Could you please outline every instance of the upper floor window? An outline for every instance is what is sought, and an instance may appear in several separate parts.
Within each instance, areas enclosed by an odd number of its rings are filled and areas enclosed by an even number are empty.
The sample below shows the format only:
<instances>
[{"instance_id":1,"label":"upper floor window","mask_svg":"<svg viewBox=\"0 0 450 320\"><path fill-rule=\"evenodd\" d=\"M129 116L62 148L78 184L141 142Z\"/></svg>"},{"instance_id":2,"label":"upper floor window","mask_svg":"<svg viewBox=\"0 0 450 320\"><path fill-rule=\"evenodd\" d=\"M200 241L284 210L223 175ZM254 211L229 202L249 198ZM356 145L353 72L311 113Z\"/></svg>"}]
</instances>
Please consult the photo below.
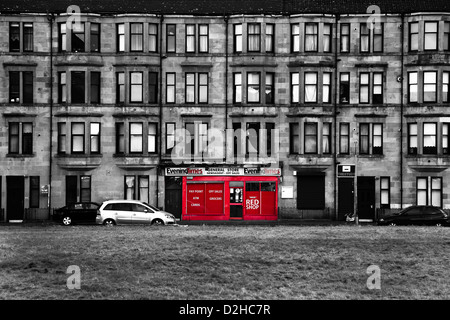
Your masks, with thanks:
<instances>
[{"instance_id":1,"label":"upper floor window","mask_svg":"<svg viewBox=\"0 0 450 320\"><path fill-rule=\"evenodd\" d=\"M156 24L150 23L148 27L149 37L149 52L158 52L158 25Z\"/></svg>"},{"instance_id":2,"label":"upper floor window","mask_svg":"<svg viewBox=\"0 0 450 320\"><path fill-rule=\"evenodd\" d=\"M100 40L101 36L99 23L86 23L73 23L69 29L66 23L58 23L58 47L60 52L70 51L71 52L100 52ZM86 34L88 34L90 40L88 43L86 40Z\"/></svg>"},{"instance_id":3,"label":"upper floor window","mask_svg":"<svg viewBox=\"0 0 450 320\"><path fill-rule=\"evenodd\" d=\"M90 34L90 51L93 52L99 52L100 50L100 24L98 23L91 23Z\"/></svg>"},{"instance_id":4,"label":"upper floor window","mask_svg":"<svg viewBox=\"0 0 450 320\"><path fill-rule=\"evenodd\" d=\"M339 153L342 154L349 154L350 152L350 124L348 123L340 123L339 140Z\"/></svg>"},{"instance_id":5,"label":"upper floor window","mask_svg":"<svg viewBox=\"0 0 450 320\"><path fill-rule=\"evenodd\" d=\"M157 138L157 123L150 122L148 123L130 121L132 122L118 122L115 124L116 130L116 154L149 154L158 152L156 144Z\"/></svg>"},{"instance_id":6,"label":"upper floor window","mask_svg":"<svg viewBox=\"0 0 450 320\"><path fill-rule=\"evenodd\" d=\"M233 73L233 103L242 103L242 74L240 73Z\"/></svg>"},{"instance_id":7,"label":"upper floor window","mask_svg":"<svg viewBox=\"0 0 450 320\"><path fill-rule=\"evenodd\" d=\"M291 52L299 52L300 50L300 29L299 24L291 24Z\"/></svg>"},{"instance_id":8,"label":"upper floor window","mask_svg":"<svg viewBox=\"0 0 450 320\"><path fill-rule=\"evenodd\" d=\"M341 73L340 76L340 103L344 104L348 104L350 101L350 73Z\"/></svg>"},{"instance_id":9,"label":"upper floor window","mask_svg":"<svg viewBox=\"0 0 450 320\"><path fill-rule=\"evenodd\" d=\"M449 95L449 83L450 71L445 71L444 73L443 71L442 88L442 102L450 102Z\"/></svg>"},{"instance_id":10,"label":"upper floor window","mask_svg":"<svg viewBox=\"0 0 450 320\"><path fill-rule=\"evenodd\" d=\"M72 71L71 74L71 103L85 103L85 72L83 71Z\"/></svg>"},{"instance_id":11,"label":"upper floor window","mask_svg":"<svg viewBox=\"0 0 450 320\"><path fill-rule=\"evenodd\" d=\"M72 35L71 40L72 52L84 52L85 50L85 23L79 23L75 24L72 24Z\"/></svg>"},{"instance_id":12,"label":"upper floor window","mask_svg":"<svg viewBox=\"0 0 450 320\"><path fill-rule=\"evenodd\" d=\"M427 72L423 72L423 102L436 102L437 100L437 72L435 71L425 71Z\"/></svg>"},{"instance_id":13,"label":"upper floor window","mask_svg":"<svg viewBox=\"0 0 450 320\"><path fill-rule=\"evenodd\" d=\"M198 27L199 32L198 51L201 53L205 53L209 52L209 25L205 24L200 24Z\"/></svg>"},{"instance_id":14,"label":"upper floor window","mask_svg":"<svg viewBox=\"0 0 450 320\"><path fill-rule=\"evenodd\" d=\"M409 25L409 51L418 51L419 47L419 23L417 22L410 22Z\"/></svg>"},{"instance_id":15,"label":"upper floor window","mask_svg":"<svg viewBox=\"0 0 450 320\"><path fill-rule=\"evenodd\" d=\"M130 102L133 103L142 103L143 101L143 73L141 72L130 72Z\"/></svg>"},{"instance_id":16,"label":"upper floor window","mask_svg":"<svg viewBox=\"0 0 450 320\"><path fill-rule=\"evenodd\" d=\"M265 78L265 103L268 104L272 104L275 102L274 95L275 90L274 89L275 74L273 73L266 73Z\"/></svg>"},{"instance_id":17,"label":"upper floor window","mask_svg":"<svg viewBox=\"0 0 450 320\"><path fill-rule=\"evenodd\" d=\"M166 51L172 53L176 52L176 25L174 24L167 24L166 27Z\"/></svg>"},{"instance_id":18,"label":"upper floor window","mask_svg":"<svg viewBox=\"0 0 450 320\"><path fill-rule=\"evenodd\" d=\"M318 23L306 23L305 26L305 52L317 52L318 50Z\"/></svg>"},{"instance_id":19,"label":"upper floor window","mask_svg":"<svg viewBox=\"0 0 450 320\"><path fill-rule=\"evenodd\" d=\"M116 40L117 52L124 52L125 50L125 24L123 23L121 23L116 25Z\"/></svg>"},{"instance_id":20,"label":"upper floor window","mask_svg":"<svg viewBox=\"0 0 450 320\"><path fill-rule=\"evenodd\" d=\"M31 155L33 152L33 124L30 122L9 122L8 152L10 154L16 154Z\"/></svg>"},{"instance_id":21,"label":"upper floor window","mask_svg":"<svg viewBox=\"0 0 450 320\"><path fill-rule=\"evenodd\" d=\"M330 23L325 23L323 26L323 52L331 52L332 50L332 24Z\"/></svg>"},{"instance_id":22,"label":"upper floor window","mask_svg":"<svg viewBox=\"0 0 450 320\"><path fill-rule=\"evenodd\" d=\"M444 22L444 29L443 38L444 36L443 45L443 49L446 51L450 50L450 22Z\"/></svg>"},{"instance_id":23,"label":"upper floor window","mask_svg":"<svg viewBox=\"0 0 450 320\"><path fill-rule=\"evenodd\" d=\"M260 101L260 82L261 76L259 72L251 72L247 73L247 103L259 103Z\"/></svg>"},{"instance_id":24,"label":"upper floor window","mask_svg":"<svg viewBox=\"0 0 450 320\"><path fill-rule=\"evenodd\" d=\"M186 52L195 52L196 44L196 35L195 30L196 32L195 24L190 24L186 25L186 37L185 42L186 40Z\"/></svg>"},{"instance_id":25,"label":"upper floor window","mask_svg":"<svg viewBox=\"0 0 450 320\"><path fill-rule=\"evenodd\" d=\"M237 53L242 52L242 45L243 41L242 30L242 24L235 24L233 27L233 40L234 52Z\"/></svg>"},{"instance_id":26,"label":"upper floor window","mask_svg":"<svg viewBox=\"0 0 450 320\"><path fill-rule=\"evenodd\" d=\"M365 72L360 74L360 86L359 103L363 103L382 104L383 102L383 72L376 72L372 73L372 83L371 80L371 73Z\"/></svg>"},{"instance_id":27,"label":"upper floor window","mask_svg":"<svg viewBox=\"0 0 450 320\"><path fill-rule=\"evenodd\" d=\"M274 52L275 38L275 24L266 24L266 30L265 35L266 33L265 40L265 51L268 53Z\"/></svg>"},{"instance_id":28,"label":"upper floor window","mask_svg":"<svg viewBox=\"0 0 450 320\"><path fill-rule=\"evenodd\" d=\"M437 50L438 48L438 22L427 22L427 20L424 24L424 50Z\"/></svg>"},{"instance_id":29,"label":"upper floor window","mask_svg":"<svg viewBox=\"0 0 450 320\"><path fill-rule=\"evenodd\" d=\"M340 25L340 51L344 53L345 52L349 52L350 50L350 24L348 23L344 23Z\"/></svg>"},{"instance_id":30,"label":"upper floor window","mask_svg":"<svg viewBox=\"0 0 450 320\"><path fill-rule=\"evenodd\" d=\"M11 22L9 26L9 42L10 52L32 52L34 44L33 41L33 23L29 23Z\"/></svg>"},{"instance_id":31,"label":"upper floor window","mask_svg":"<svg viewBox=\"0 0 450 320\"><path fill-rule=\"evenodd\" d=\"M29 71L9 71L9 103L20 103L29 104L33 103L33 72Z\"/></svg>"},{"instance_id":32,"label":"upper floor window","mask_svg":"<svg viewBox=\"0 0 450 320\"><path fill-rule=\"evenodd\" d=\"M383 133L382 124L378 123L360 123L359 134L359 150L360 154L371 154L375 155L375 154L379 155L383 154Z\"/></svg>"},{"instance_id":33,"label":"upper floor window","mask_svg":"<svg viewBox=\"0 0 450 320\"><path fill-rule=\"evenodd\" d=\"M360 52L383 52L383 42L384 24L382 23L379 24L379 28L376 27L376 24L371 30L366 23L360 23Z\"/></svg>"},{"instance_id":34,"label":"upper floor window","mask_svg":"<svg viewBox=\"0 0 450 320\"><path fill-rule=\"evenodd\" d=\"M166 73L166 103L175 103L176 99L176 74L174 73Z\"/></svg>"},{"instance_id":35,"label":"upper floor window","mask_svg":"<svg viewBox=\"0 0 450 320\"><path fill-rule=\"evenodd\" d=\"M305 72L304 77L304 85L305 103L317 103L318 101L317 95L318 87L318 74L315 72Z\"/></svg>"},{"instance_id":36,"label":"upper floor window","mask_svg":"<svg viewBox=\"0 0 450 320\"><path fill-rule=\"evenodd\" d=\"M248 49L247 47L248 52L259 52L261 51L260 47L261 39L261 25L258 23L249 23L247 26L247 33Z\"/></svg>"},{"instance_id":37,"label":"upper floor window","mask_svg":"<svg viewBox=\"0 0 450 320\"><path fill-rule=\"evenodd\" d=\"M141 23L130 23L130 51L135 51L139 52L143 51L143 24Z\"/></svg>"}]
</instances>

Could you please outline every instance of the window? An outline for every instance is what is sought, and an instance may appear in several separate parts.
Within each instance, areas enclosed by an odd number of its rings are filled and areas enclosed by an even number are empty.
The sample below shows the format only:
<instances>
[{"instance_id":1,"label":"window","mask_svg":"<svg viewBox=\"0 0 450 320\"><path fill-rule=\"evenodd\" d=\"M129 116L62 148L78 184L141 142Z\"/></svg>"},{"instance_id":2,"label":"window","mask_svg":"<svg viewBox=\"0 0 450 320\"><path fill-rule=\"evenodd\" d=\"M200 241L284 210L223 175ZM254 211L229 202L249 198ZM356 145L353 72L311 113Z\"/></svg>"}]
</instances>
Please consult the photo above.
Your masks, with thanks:
<instances>
[{"instance_id":1,"label":"window","mask_svg":"<svg viewBox=\"0 0 450 320\"><path fill-rule=\"evenodd\" d=\"M274 102L274 80L275 76L274 73L266 73L265 78L265 103L268 104L273 104Z\"/></svg>"},{"instance_id":2,"label":"window","mask_svg":"<svg viewBox=\"0 0 450 320\"><path fill-rule=\"evenodd\" d=\"M241 127L241 123L239 122L234 122L232 123L233 135L233 156L235 159L239 156L240 158L243 154L243 146L242 141L243 133Z\"/></svg>"},{"instance_id":3,"label":"window","mask_svg":"<svg viewBox=\"0 0 450 320\"><path fill-rule=\"evenodd\" d=\"M425 22L424 25L424 50L437 50L438 48L438 22Z\"/></svg>"},{"instance_id":4,"label":"window","mask_svg":"<svg viewBox=\"0 0 450 320\"><path fill-rule=\"evenodd\" d=\"M186 73L185 84L185 103L195 103L195 73Z\"/></svg>"},{"instance_id":5,"label":"window","mask_svg":"<svg viewBox=\"0 0 450 320\"><path fill-rule=\"evenodd\" d=\"M66 23L59 23L58 28L58 44L59 52L63 52L67 50L67 34Z\"/></svg>"},{"instance_id":6,"label":"window","mask_svg":"<svg viewBox=\"0 0 450 320\"><path fill-rule=\"evenodd\" d=\"M125 181L124 185L125 191L125 199L128 200L135 200L135 176L125 176Z\"/></svg>"},{"instance_id":7,"label":"window","mask_svg":"<svg viewBox=\"0 0 450 320\"><path fill-rule=\"evenodd\" d=\"M148 126L148 153L156 153L157 151L156 146L157 148L157 139L156 141L157 133L157 127L158 127L157 123L149 123Z\"/></svg>"},{"instance_id":8,"label":"window","mask_svg":"<svg viewBox=\"0 0 450 320\"><path fill-rule=\"evenodd\" d=\"M209 25L205 24L200 24L198 28L199 28L199 39L198 43L199 47L198 51L201 53L207 53L209 50Z\"/></svg>"},{"instance_id":9,"label":"window","mask_svg":"<svg viewBox=\"0 0 450 320\"><path fill-rule=\"evenodd\" d=\"M200 122L196 122L192 123L185 123L186 135L185 139L186 143L185 154L189 156L190 159L193 159L193 157L202 157L205 152L206 154L208 124Z\"/></svg>"},{"instance_id":10,"label":"window","mask_svg":"<svg viewBox=\"0 0 450 320\"><path fill-rule=\"evenodd\" d=\"M350 73L341 73L340 76L340 103L344 104L348 104L350 100Z\"/></svg>"},{"instance_id":11,"label":"window","mask_svg":"<svg viewBox=\"0 0 450 320\"><path fill-rule=\"evenodd\" d=\"M366 22L360 24L360 52L370 52L370 30L368 27Z\"/></svg>"},{"instance_id":12,"label":"window","mask_svg":"<svg viewBox=\"0 0 450 320\"><path fill-rule=\"evenodd\" d=\"M167 24L166 27L166 51L168 52L172 52L172 53L176 52L176 25L174 24Z\"/></svg>"},{"instance_id":13,"label":"window","mask_svg":"<svg viewBox=\"0 0 450 320\"><path fill-rule=\"evenodd\" d=\"M330 23L325 23L323 26L323 52L331 52L332 50L332 24Z\"/></svg>"},{"instance_id":14,"label":"window","mask_svg":"<svg viewBox=\"0 0 450 320\"><path fill-rule=\"evenodd\" d=\"M175 103L175 73L166 73L166 103Z\"/></svg>"},{"instance_id":15,"label":"window","mask_svg":"<svg viewBox=\"0 0 450 320\"><path fill-rule=\"evenodd\" d=\"M133 103L138 103L143 102L143 73L141 72L130 72L130 102Z\"/></svg>"},{"instance_id":16,"label":"window","mask_svg":"<svg viewBox=\"0 0 450 320\"><path fill-rule=\"evenodd\" d=\"M323 75L322 94L322 102L327 104L332 102L331 97L332 92L331 87L331 81L332 73L326 72L324 72Z\"/></svg>"},{"instance_id":17,"label":"window","mask_svg":"<svg viewBox=\"0 0 450 320\"><path fill-rule=\"evenodd\" d=\"M373 80L372 99L372 103L375 104L382 104L383 102L383 73L373 73Z\"/></svg>"},{"instance_id":18,"label":"window","mask_svg":"<svg viewBox=\"0 0 450 320\"><path fill-rule=\"evenodd\" d=\"M350 142L350 127L349 123L341 123L340 126L340 146L339 144L340 149L339 153L342 154L349 154L350 152L349 146Z\"/></svg>"},{"instance_id":19,"label":"window","mask_svg":"<svg viewBox=\"0 0 450 320\"><path fill-rule=\"evenodd\" d=\"M450 102L449 95L449 84L450 72L443 72L442 89L442 102Z\"/></svg>"},{"instance_id":20,"label":"window","mask_svg":"<svg viewBox=\"0 0 450 320\"><path fill-rule=\"evenodd\" d=\"M138 199L143 202L146 203L150 202L149 201L149 177L147 176L138 176Z\"/></svg>"},{"instance_id":21,"label":"window","mask_svg":"<svg viewBox=\"0 0 450 320\"><path fill-rule=\"evenodd\" d=\"M369 102L369 98L370 74L368 73L360 73L359 93L359 103L364 104L370 103Z\"/></svg>"},{"instance_id":22,"label":"window","mask_svg":"<svg viewBox=\"0 0 450 320\"><path fill-rule=\"evenodd\" d=\"M90 102L93 103L100 103L100 72L91 72L91 79L90 88L91 86L90 95Z\"/></svg>"},{"instance_id":23,"label":"window","mask_svg":"<svg viewBox=\"0 0 450 320\"><path fill-rule=\"evenodd\" d=\"M430 205L438 207L442 207L442 177L417 177L416 191L417 201L417 205Z\"/></svg>"},{"instance_id":24,"label":"window","mask_svg":"<svg viewBox=\"0 0 450 320\"><path fill-rule=\"evenodd\" d=\"M242 52L242 40L243 42L242 33L242 24L236 24L233 26L234 30L234 36L233 34L234 40L234 52L237 53Z\"/></svg>"},{"instance_id":25,"label":"window","mask_svg":"<svg viewBox=\"0 0 450 320\"><path fill-rule=\"evenodd\" d=\"M317 73L313 72L305 72L304 76L305 78L305 85L304 83L305 88L304 93L305 91L305 103L317 103L317 90L318 86L317 79Z\"/></svg>"},{"instance_id":26,"label":"window","mask_svg":"<svg viewBox=\"0 0 450 320\"><path fill-rule=\"evenodd\" d=\"M57 125L58 138L57 141L58 145L57 150L58 154L65 154L66 152L66 123L64 122L59 122Z\"/></svg>"},{"instance_id":27,"label":"window","mask_svg":"<svg viewBox=\"0 0 450 320\"><path fill-rule=\"evenodd\" d=\"M81 71L72 71L71 74L71 102L74 103L85 103L85 72Z\"/></svg>"},{"instance_id":28,"label":"window","mask_svg":"<svg viewBox=\"0 0 450 320\"><path fill-rule=\"evenodd\" d=\"M91 200L91 176L80 176L80 202L90 202Z\"/></svg>"},{"instance_id":29,"label":"window","mask_svg":"<svg viewBox=\"0 0 450 320\"><path fill-rule=\"evenodd\" d=\"M170 154L175 145L175 138L176 124L174 123L166 123L166 154Z\"/></svg>"},{"instance_id":30,"label":"window","mask_svg":"<svg viewBox=\"0 0 450 320\"><path fill-rule=\"evenodd\" d=\"M418 102L418 77L417 72L409 72L408 75L408 102Z\"/></svg>"},{"instance_id":31,"label":"window","mask_svg":"<svg viewBox=\"0 0 450 320\"><path fill-rule=\"evenodd\" d=\"M408 154L412 155L416 155L417 154L418 142L418 127L417 123L408 123Z\"/></svg>"},{"instance_id":32,"label":"window","mask_svg":"<svg viewBox=\"0 0 450 320\"><path fill-rule=\"evenodd\" d=\"M251 72L247 73L247 102L250 103L259 103L260 101L260 73L254 72Z\"/></svg>"},{"instance_id":33,"label":"window","mask_svg":"<svg viewBox=\"0 0 450 320\"><path fill-rule=\"evenodd\" d=\"M143 151L143 124L141 123L130 123L129 134L129 147L130 153L142 153Z\"/></svg>"},{"instance_id":34,"label":"window","mask_svg":"<svg viewBox=\"0 0 450 320\"><path fill-rule=\"evenodd\" d=\"M71 153L74 154L84 154L85 152L85 147L84 149L85 141L85 124L83 123L72 123L71 126Z\"/></svg>"},{"instance_id":35,"label":"window","mask_svg":"<svg viewBox=\"0 0 450 320\"><path fill-rule=\"evenodd\" d=\"M424 123L423 126L423 154L437 154L437 127L436 123Z\"/></svg>"},{"instance_id":36,"label":"window","mask_svg":"<svg viewBox=\"0 0 450 320\"><path fill-rule=\"evenodd\" d=\"M444 36L443 43L443 50L447 51L450 50L450 22L444 22L444 31L443 38Z\"/></svg>"},{"instance_id":37,"label":"window","mask_svg":"<svg viewBox=\"0 0 450 320\"><path fill-rule=\"evenodd\" d=\"M240 73L234 73L233 76L233 103L241 103L242 101L242 74Z\"/></svg>"},{"instance_id":38,"label":"window","mask_svg":"<svg viewBox=\"0 0 450 320\"><path fill-rule=\"evenodd\" d=\"M318 24L316 23L306 23L305 26L305 52L317 52L318 50Z\"/></svg>"},{"instance_id":39,"label":"window","mask_svg":"<svg viewBox=\"0 0 450 320\"><path fill-rule=\"evenodd\" d=\"M299 73L291 73L291 86L290 84L291 90L291 103L299 103L300 95L300 79Z\"/></svg>"},{"instance_id":40,"label":"window","mask_svg":"<svg viewBox=\"0 0 450 320\"><path fill-rule=\"evenodd\" d=\"M195 48L196 46L195 41L196 37L195 30L195 25L193 24L189 24L187 25L186 26L186 52L195 52Z\"/></svg>"},{"instance_id":41,"label":"window","mask_svg":"<svg viewBox=\"0 0 450 320\"><path fill-rule=\"evenodd\" d=\"M96 23L91 23L90 28L90 51L93 52L100 52L100 24Z\"/></svg>"},{"instance_id":42,"label":"window","mask_svg":"<svg viewBox=\"0 0 450 320\"><path fill-rule=\"evenodd\" d=\"M125 50L125 24L123 23L119 24L118 23L116 27L117 29L117 36L116 38L117 52L124 52Z\"/></svg>"},{"instance_id":43,"label":"window","mask_svg":"<svg viewBox=\"0 0 450 320\"><path fill-rule=\"evenodd\" d=\"M250 122L246 123L246 158L258 156L259 152L259 139L260 127L260 123L254 122Z\"/></svg>"},{"instance_id":44,"label":"window","mask_svg":"<svg viewBox=\"0 0 450 320\"><path fill-rule=\"evenodd\" d=\"M9 99L10 103L16 103L33 104L33 72L29 71L23 71L21 72L17 71L9 71Z\"/></svg>"},{"instance_id":45,"label":"window","mask_svg":"<svg viewBox=\"0 0 450 320\"><path fill-rule=\"evenodd\" d=\"M20 23L18 22L11 22L9 26L9 42L10 52L20 52Z\"/></svg>"},{"instance_id":46,"label":"window","mask_svg":"<svg viewBox=\"0 0 450 320\"><path fill-rule=\"evenodd\" d=\"M158 101L158 73L156 72L149 72L149 103L152 104L156 104Z\"/></svg>"},{"instance_id":47,"label":"window","mask_svg":"<svg viewBox=\"0 0 450 320\"><path fill-rule=\"evenodd\" d=\"M266 135L266 154L269 158L270 157L272 156L272 152L275 150L274 146L274 142L272 139L272 134L274 134L275 125L276 124L271 122L267 122L265 123Z\"/></svg>"},{"instance_id":48,"label":"window","mask_svg":"<svg viewBox=\"0 0 450 320\"><path fill-rule=\"evenodd\" d=\"M58 101L59 103L63 103L67 102L67 87L66 72L58 72Z\"/></svg>"},{"instance_id":49,"label":"window","mask_svg":"<svg viewBox=\"0 0 450 320\"><path fill-rule=\"evenodd\" d=\"M143 51L143 24L141 23L130 23L130 51L138 52L139 51Z\"/></svg>"},{"instance_id":50,"label":"window","mask_svg":"<svg viewBox=\"0 0 450 320\"><path fill-rule=\"evenodd\" d=\"M305 123L304 126L304 153L307 154L317 154L318 149L317 146L317 123Z\"/></svg>"},{"instance_id":51,"label":"window","mask_svg":"<svg viewBox=\"0 0 450 320\"><path fill-rule=\"evenodd\" d=\"M29 207L32 208L39 208L40 188L40 177L38 176L30 176L30 184L29 203Z\"/></svg>"},{"instance_id":52,"label":"window","mask_svg":"<svg viewBox=\"0 0 450 320\"><path fill-rule=\"evenodd\" d=\"M115 126L116 130L116 154L124 154L125 152L125 129L123 121L118 123L117 122Z\"/></svg>"},{"instance_id":53,"label":"window","mask_svg":"<svg viewBox=\"0 0 450 320\"><path fill-rule=\"evenodd\" d=\"M423 72L423 102L436 102L437 100L437 72L433 71L425 71L427 72Z\"/></svg>"},{"instance_id":54,"label":"window","mask_svg":"<svg viewBox=\"0 0 450 320\"><path fill-rule=\"evenodd\" d=\"M90 123L90 153L95 154L99 154L100 152L100 123L95 122L91 122L93 123Z\"/></svg>"},{"instance_id":55,"label":"window","mask_svg":"<svg viewBox=\"0 0 450 320\"><path fill-rule=\"evenodd\" d=\"M9 135L8 154L18 154L20 153L24 155L29 155L33 154L33 124L26 122L22 123L16 122L9 122Z\"/></svg>"},{"instance_id":56,"label":"window","mask_svg":"<svg viewBox=\"0 0 450 320\"><path fill-rule=\"evenodd\" d=\"M349 52L350 50L350 24L344 23L346 24L341 24L340 33L340 51L344 53L345 52Z\"/></svg>"},{"instance_id":57,"label":"window","mask_svg":"<svg viewBox=\"0 0 450 320\"><path fill-rule=\"evenodd\" d=\"M359 136L360 134L359 141L359 153L362 154L369 154L369 124L367 123L361 123L360 125L360 129Z\"/></svg>"},{"instance_id":58,"label":"window","mask_svg":"<svg viewBox=\"0 0 450 320\"><path fill-rule=\"evenodd\" d=\"M124 72L117 72L116 75L116 102L119 103L124 103L125 101L125 76Z\"/></svg>"},{"instance_id":59,"label":"window","mask_svg":"<svg viewBox=\"0 0 450 320\"><path fill-rule=\"evenodd\" d=\"M383 145L382 128L382 124L360 123L359 141L359 150L360 154L364 154L383 155Z\"/></svg>"},{"instance_id":60,"label":"window","mask_svg":"<svg viewBox=\"0 0 450 320\"><path fill-rule=\"evenodd\" d=\"M332 129L332 124L330 123L323 123L322 128L322 153L325 154L331 154L331 146L332 142L331 140L332 134L331 127Z\"/></svg>"},{"instance_id":61,"label":"window","mask_svg":"<svg viewBox=\"0 0 450 320\"><path fill-rule=\"evenodd\" d=\"M199 73L198 76L198 81L199 85L198 90L198 103L208 103L208 74L206 73Z\"/></svg>"},{"instance_id":62,"label":"window","mask_svg":"<svg viewBox=\"0 0 450 320\"><path fill-rule=\"evenodd\" d=\"M383 129L382 124L373 124L372 127L372 154L381 155L383 154Z\"/></svg>"},{"instance_id":63,"label":"window","mask_svg":"<svg viewBox=\"0 0 450 320\"><path fill-rule=\"evenodd\" d=\"M418 51L419 46L419 26L418 22L412 22L410 23L409 24L409 51Z\"/></svg>"},{"instance_id":64,"label":"window","mask_svg":"<svg viewBox=\"0 0 450 320\"><path fill-rule=\"evenodd\" d=\"M299 124L297 123L289 123L290 139L290 154L298 154L299 152L300 139L299 132Z\"/></svg>"},{"instance_id":65,"label":"window","mask_svg":"<svg viewBox=\"0 0 450 320\"><path fill-rule=\"evenodd\" d=\"M84 52L85 50L85 24L83 23L73 23L71 32L72 34L71 40L72 52Z\"/></svg>"},{"instance_id":66,"label":"window","mask_svg":"<svg viewBox=\"0 0 450 320\"><path fill-rule=\"evenodd\" d=\"M291 52L299 52L300 50L300 32L299 25L297 24L292 24L291 27Z\"/></svg>"},{"instance_id":67,"label":"window","mask_svg":"<svg viewBox=\"0 0 450 320\"><path fill-rule=\"evenodd\" d=\"M310 210L321 210L325 209L325 175L298 175L297 178L297 209Z\"/></svg>"},{"instance_id":68,"label":"window","mask_svg":"<svg viewBox=\"0 0 450 320\"><path fill-rule=\"evenodd\" d=\"M156 24L150 23L148 27L149 27L149 35L148 39L149 43L149 52L154 52L154 53L158 52L158 25Z\"/></svg>"},{"instance_id":69,"label":"window","mask_svg":"<svg viewBox=\"0 0 450 320\"><path fill-rule=\"evenodd\" d=\"M256 23L249 23L247 26L248 38L247 36L248 44L248 52L260 52L261 32L261 25Z\"/></svg>"},{"instance_id":70,"label":"window","mask_svg":"<svg viewBox=\"0 0 450 320\"><path fill-rule=\"evenodd\" d=\"M390 207L390 177L380 177L380 207L389 209Z\"/></svg>"},{"instance_id":71,"label":"window","mask_svg":"<svg viewBox=\"0 0 450 320\"><path fill-rule=\"evenodd\" d=\"M449 155L450 154L449 143L449 133L450 123L443 123L442 128L442 154L447 155Z\"/></svg>"},{"instance_id":72,"label":"window","mask_svg":"<svg viewBox=\"0 0 450 320\"><path fill-rule=\"evenodd\" d=\"M384 24L382 23L380 23L378 28L377 29L375 25L373 29L372 28L373 36L373 52L383 52L384 42Z\"/></svg>"},{"instance_id":73,"label":"window","mask_svg":"<svg viewBox=\"0 0 450 320\"><path fill-rule=\"evenodd\" d=\"M266 24L265 41L265 50L267 53L271 53L274 52L275 36L275 25L273 24Z\"/></svg>"}]
</instances>

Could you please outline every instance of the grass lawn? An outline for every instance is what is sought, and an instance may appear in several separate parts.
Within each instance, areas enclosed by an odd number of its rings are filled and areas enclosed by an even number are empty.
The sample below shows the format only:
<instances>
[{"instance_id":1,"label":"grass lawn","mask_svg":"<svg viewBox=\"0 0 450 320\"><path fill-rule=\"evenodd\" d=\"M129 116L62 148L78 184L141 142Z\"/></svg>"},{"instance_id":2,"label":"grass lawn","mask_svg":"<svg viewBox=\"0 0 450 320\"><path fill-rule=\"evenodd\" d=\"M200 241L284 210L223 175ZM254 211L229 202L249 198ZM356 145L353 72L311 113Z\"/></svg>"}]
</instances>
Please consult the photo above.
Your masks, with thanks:
<instances>
[{"instance_id":1,"label":"grass lawn","mask_svg":"<svg viewBox=\"0 0 450 320\"><path fill-rule=\"evenodd\" d=\"M314 226L260 226L194 225L177 227L121 226L110 228L99 226L81 226L65 227L57 225L40 226L6 225L0 227L0 299L255 299L450 299L450 278L447 273L450 263L450 228L438 227ZM72 265L79 266L81 273L81 290L68 290L66 269ZM381 269L381 289L369 290L366 285L369 275L366 271L369 265L378 265Z\"/></svg>"}]
</instances>

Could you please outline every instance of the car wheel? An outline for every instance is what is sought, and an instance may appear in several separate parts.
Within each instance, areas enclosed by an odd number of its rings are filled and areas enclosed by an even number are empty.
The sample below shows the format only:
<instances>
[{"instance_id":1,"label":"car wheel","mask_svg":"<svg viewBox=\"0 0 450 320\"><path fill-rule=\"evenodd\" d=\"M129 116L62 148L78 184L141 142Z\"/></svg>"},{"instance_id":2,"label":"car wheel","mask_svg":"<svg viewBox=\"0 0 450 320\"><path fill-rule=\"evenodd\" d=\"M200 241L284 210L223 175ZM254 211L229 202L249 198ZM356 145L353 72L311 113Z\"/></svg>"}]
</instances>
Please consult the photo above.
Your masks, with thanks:
<instances>
[{"instance_id":1,"label":"car wheel","mask_svg":"<svg viewBox=\"0 0 450 320\"><path fill-rule=\"evenodd\" d=\"M390 225L388 226L396 226L396 223L392 222L388 224Z\"/></svg>"},{"instance_id":2,"label":"car wheel","mask_svg":"<svg viewBox=\"0 0 450 320\"><path fill-rule=\"evenodd\" d=\"M68 226L72 224L72 222L71 217L67 216L64 216L62 219L62 221L63 225Z\"/></svg>"},{"instance_id":3,"label":"car wheel","mask_svg":"<svg viewBox=\"0 0 450 320\"><path fill-rule=\"evenodd\" d=\"M151 225L160 226L160 225L164 225L164 222L160 219L154 219L151 223Z\"/></svg>"},{"instance_id":4,"label":"car wheel","mask_svg":"<svg viewBox=\"0 0 450 320\"><path fill-rule=\"evenodd\" d=\"M103 224L108 227L114 226L116 224L114 220L110 219L108 219L104 221Z\"/></svg>"},{"instance_id":5,"label":"car wheel","mask_svg":"<svg viewBox=\"0 0 450 320\"><path fill-rule=\"evenodd\" d=\"M440 223L436 223L435 226L440 227L443 225Z\"/></svg>"}]
</instances>

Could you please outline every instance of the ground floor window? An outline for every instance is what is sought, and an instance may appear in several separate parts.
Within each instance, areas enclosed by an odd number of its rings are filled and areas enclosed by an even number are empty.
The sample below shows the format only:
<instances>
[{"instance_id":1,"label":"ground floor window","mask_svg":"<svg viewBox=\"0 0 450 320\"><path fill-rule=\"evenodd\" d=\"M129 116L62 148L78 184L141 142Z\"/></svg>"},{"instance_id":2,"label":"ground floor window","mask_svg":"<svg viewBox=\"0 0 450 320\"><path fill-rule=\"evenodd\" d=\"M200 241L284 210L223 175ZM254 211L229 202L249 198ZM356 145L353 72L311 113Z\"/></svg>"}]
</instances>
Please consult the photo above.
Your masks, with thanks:
<instances>
[{"instance_id":1,"label":"ground floor window","mask_svg":"<svg viewBox=\"0 0 450 320\"><path fill-rule=\"evenodd\" d=\"M148 203L149 199L149 176L139 176L129 175L124 177L124 189L125 199L130 200L139 200Z\"/></svg>"},{"instance_id":2,"label":"ground floor window","mask_svg":"<svg viewBox=\"0 0 450 320\"><path fill-rule=\"evenodd\" d=\"M440 207L442 207L442 177L417 177L416 191L417 201L417 205L430 205Z\"/></svg>"},{"instance_id":3,"label":"ground floor window","mask_svg":"<svg viewBox=\"0 0 450 320\"><path fill-rule=\"evenodd\" d=\"M91 202L91 176L82 175L80 176L66 176L66 205L77 202Z\"/></svg>"}]
</instances>

